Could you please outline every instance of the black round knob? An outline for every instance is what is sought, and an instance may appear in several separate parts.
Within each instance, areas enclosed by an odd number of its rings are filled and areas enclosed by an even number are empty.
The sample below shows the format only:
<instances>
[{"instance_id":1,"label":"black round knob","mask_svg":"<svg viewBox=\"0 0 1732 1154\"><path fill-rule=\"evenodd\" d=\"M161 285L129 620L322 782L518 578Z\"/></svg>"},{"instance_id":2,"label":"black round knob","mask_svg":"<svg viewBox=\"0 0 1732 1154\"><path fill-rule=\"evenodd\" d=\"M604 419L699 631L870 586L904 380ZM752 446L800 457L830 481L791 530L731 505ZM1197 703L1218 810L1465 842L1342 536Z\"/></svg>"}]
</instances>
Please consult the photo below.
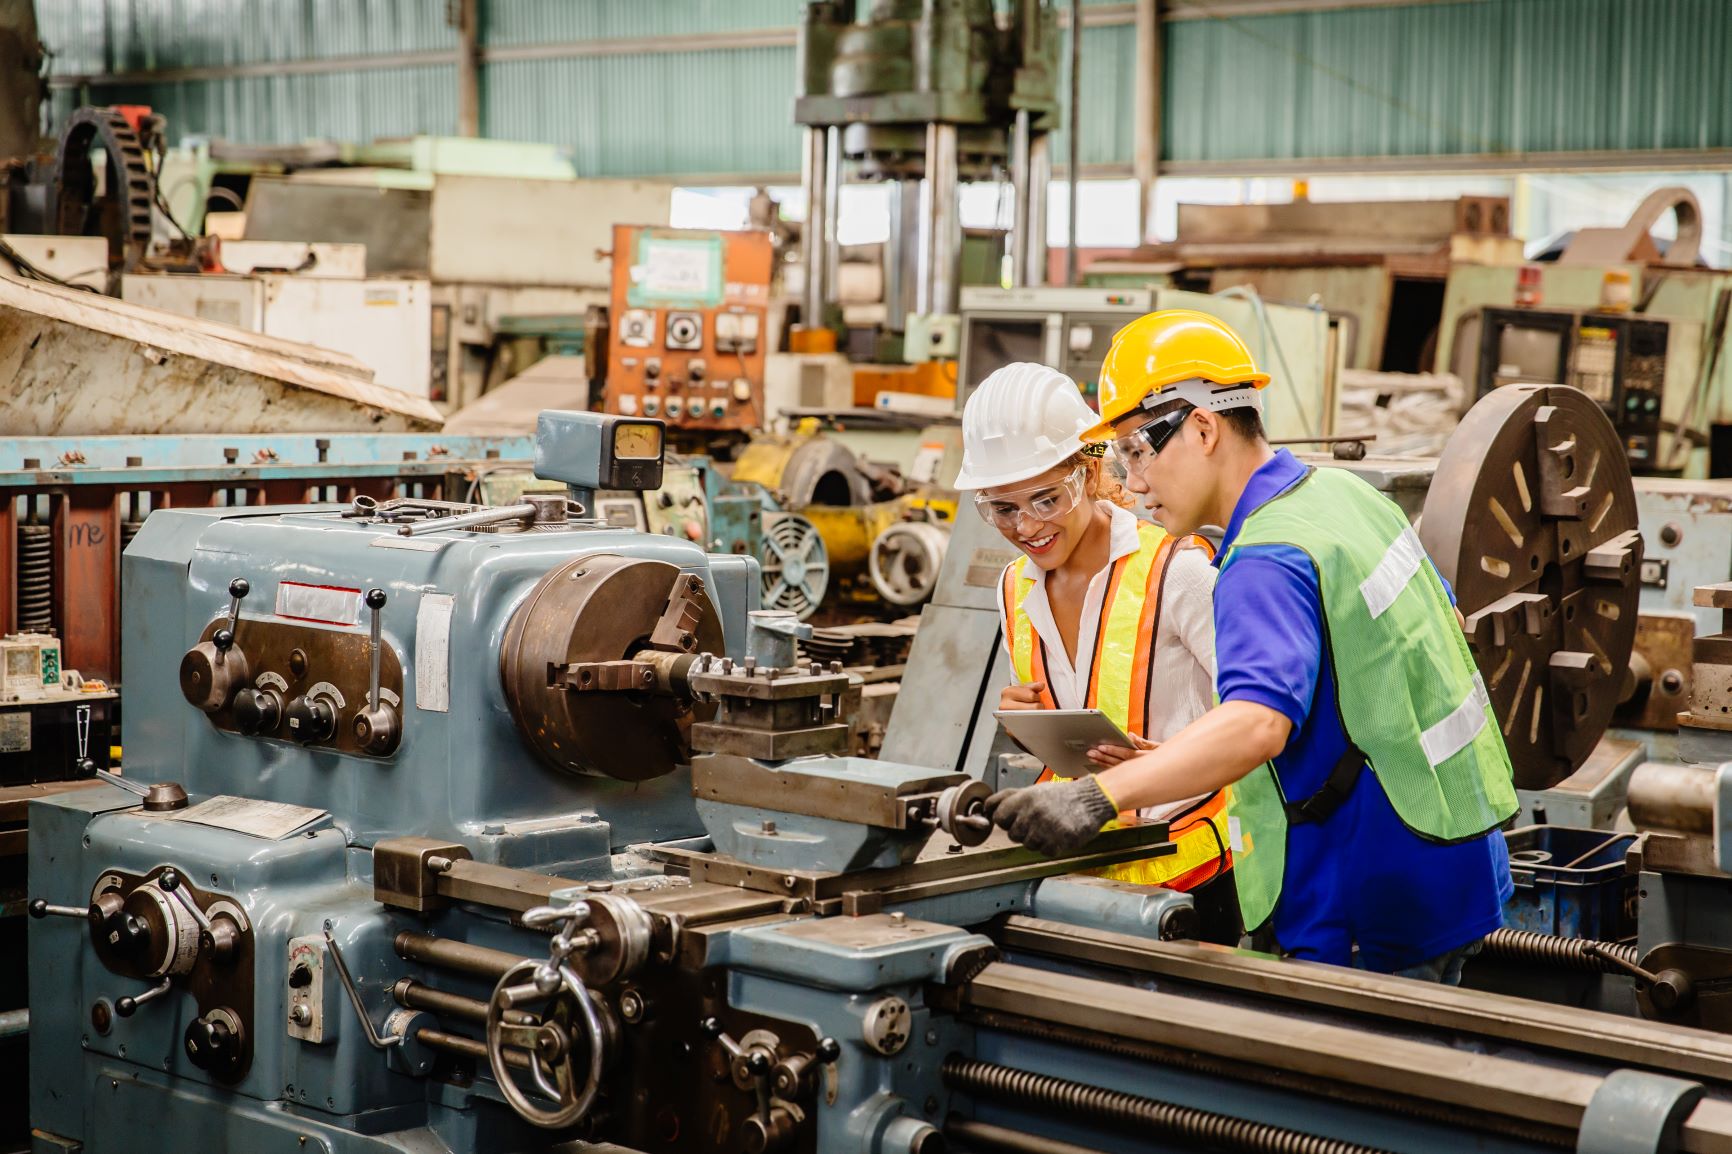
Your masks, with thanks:
<instances>
[{"instance_id":1,"label":"black round knob","mask_svg":"<svg viewBox=\"0 0 1732 1154\"><path fill-rule=\"evenodd\" d=\"M746 1061L747 1067L753 1075L761 1076L769 1072L771 1065L769 1057L761 1050L754 1049L748 1055Z\"/></svg>"},{"instance_id":2,"label":"black round knob","mask_svg":"<svg viewBox=\"0 0 1732 1154\"><path fill-rule=\"evenodd\" d=\"M335 732L336 717L334 709L328 702L302 695L290 702L284 714L289 736L302 744L328 741Z\"/></svg>"},{"instance_id":3,"label":"black round knob","mask_svg":"<svg viewBox=\"0 0 1732 1154\"><path fill-rule=\"evenodd\" d=\"M233 716L238 727L243 734L252 735L275 732L281 720L281 698L271 690L260 690L248 687L237 692L232 705Z\"/></svg>"},{"instance_id":4,"label":"black round knob","mask_svg":"<svg viewBox=\"0 0 1732 1154\"><path fill-rule=\"evenodd\" d=\"M841 1045L834 1037L824 1037L819 1040L816 1047L816 1055L819 1061L826 1064L833 1063L838 1060L841 1054Z\"/></svg>"},{"instance_id":5,"label":"black round knob","mask_svg":"<svg viewBox=\"0 0 1732 1154\"><path fill-rule=\"evenodd\" d=\"M180 886L180 877L174 868L164 869L157 879L159 888L165 892L171 892Z\"/></svg>"},{"instance_id":6,"label":"black round knob","mask_svg":"<svg viewBox=\"0 0 1732 1154\"><path fill-rule=\"evenodd\" d=\"M229 584L228 589L230 596L239 599L243 599L250 593L250 584L245 578L234 578Z\"/></svg>"},{"instance_id":7,"label":"black round knob","mask_svg":"<svg viewBox=\"0 0 1732 1154\"><path fill-rule=\"evenodd\" d=\"M185 1049L190 1060L197 1066L207 1070L226 1065L235 1057L238 1040L233 1030L224 1021L201 1018L189 1025L184 1037Z\"/></svg>"},{"instance_id":8,"label":"black round knob","mask_svg":"<svg viewBox=\"0 0 1732 1154\"><path fill-rule=\"evenodd\" d=\"M46 917L48 912L47 908L49 903L44 899L39 898L29 902L28 911L32 918L41 919Z\"/></svg>"},{"instance_id":9,"label":"black round knob","mask_svg":"<svg viewBox=\"0 0 1732 1154\"><path fill-rule=\"evenodd\" d=\"M719 1037L723 1032L723 1027L718 1018L709 1017L700 1021L699 1026L700 1031L711 1038Z\"/></svg>"},{"instance_id":10,"label":"black round knob","mask_svg":"<svg viewBox=\"0 0 1732 1154\"><path fill-rule=\"evenodd\" d=\"M225 652L232 648L235 640L234 633L226 628L217 630L212 636L211 640L217 650Z\"/></svg>"},{"instance_id":11,"label":"black round knob","mask_svg":"<svg viewBox=\"0 0 1732 1154\"><path fill-rule=\"evenodd\" d=\"M79 759L76 764L77 775L81 778L87 778L94 777L97 766L93 759L86 757Z\"/></svg>"},{"instance_id":12,"label":"black round knob","mask_svg":"<svg viewBox=\"0 0 1732 1154\"><path fill-rule=\"evenodd\" d=\"M119 1016L129 1018L135 1013L137 1006L136 1000L129 996L121 996L115 1003L114 1010Z\"/></svg>"},{"instance_id":13,"label":"black round knob","mask_svg":"<svg viewBox=\"0 0 1732 1154\"><path fill-rule=\"evenodd\" d=\"M378 610L383 608L387 600L386 592L382 589L375 588L368 591L365 596L365 603L369 609Z\"/></svg>"}]
</instances>

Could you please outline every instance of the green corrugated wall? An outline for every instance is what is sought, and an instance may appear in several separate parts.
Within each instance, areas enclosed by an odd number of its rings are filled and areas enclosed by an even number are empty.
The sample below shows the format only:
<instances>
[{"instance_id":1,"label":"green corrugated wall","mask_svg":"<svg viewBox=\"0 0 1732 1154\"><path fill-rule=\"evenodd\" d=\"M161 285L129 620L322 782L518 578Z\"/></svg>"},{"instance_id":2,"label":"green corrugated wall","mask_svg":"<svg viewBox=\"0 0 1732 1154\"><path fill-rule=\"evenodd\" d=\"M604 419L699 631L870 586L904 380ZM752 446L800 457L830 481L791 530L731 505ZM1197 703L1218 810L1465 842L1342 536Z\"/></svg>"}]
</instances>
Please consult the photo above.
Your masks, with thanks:
<instances>
[{"instance_id":1,"label":"green corrugated wall","mask_svg":"<svg viewBox=\"0 0 1732 1154\"><path fill-rule=\"evenodd\" d=\"M1720 62L1732 57L1732 0L1468 0L1276 15L1224 15L1237 0L1219 0L1218 13L1166 22L1163 157L1175 173L1502 163L1541 167L1580 164L1583 154L1633 150L1647 161L1723 164L1732 148L1732 84ZM257 144L453 132L455 34L445 25L445 0L38 0L39 19L57 77L95 76L91 100L149 102L169 115L174 135L204 134ZM790 127L795 52L789 44L723 45L697 50L489 61L482 70L483 134L567 146L584 174L706 177L797 172L799 139ZM801 0L483 0L483 44L490 48L793 30ZM1087 169L1129 171L1132 153L1133 31L1122 3L1083 31L1082 160ZM252 69L280 62L333 61L368 56L378 67L281 75L203 75L213 69ZM62 87L54 105L62 115L78 94ZM142 73L140 81L117 84L99 78ZM193 76L152 78L147 74L189 70Z\"/></svg>"}]
</instances>

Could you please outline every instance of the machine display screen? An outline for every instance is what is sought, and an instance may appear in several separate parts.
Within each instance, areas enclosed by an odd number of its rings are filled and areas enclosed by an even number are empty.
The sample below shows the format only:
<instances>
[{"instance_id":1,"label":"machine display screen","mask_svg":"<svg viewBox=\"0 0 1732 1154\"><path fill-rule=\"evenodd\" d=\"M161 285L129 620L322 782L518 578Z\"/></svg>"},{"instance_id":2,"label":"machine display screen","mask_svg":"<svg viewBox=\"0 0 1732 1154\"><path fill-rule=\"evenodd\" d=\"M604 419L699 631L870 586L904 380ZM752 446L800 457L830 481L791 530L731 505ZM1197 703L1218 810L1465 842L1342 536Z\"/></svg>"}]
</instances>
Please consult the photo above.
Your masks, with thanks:
<instances>
[{"instance_id":1,"label":"machine display screen","mask_svg":"<svg viewBox=\"0 0 1732 1154\"><path fill-rule=\"evenodd\" d=\"M662 455L662 429L660 424L619 422L615 426L613 432L613 457L619 460L659 460Z\"/></svg>"},{"instance_id":2,"label":"machine display screen","mask_svg":"<svg viewBox=\"0 0 1732 1154\"><path fill-rule=\"evenodd\" d=\"M1561 384L1560 373L1565 334L1555 329L1531 328L1509 325L1501 329L1499 336L1496 385L1522 383Z\"/></svg>"}]
</instances>

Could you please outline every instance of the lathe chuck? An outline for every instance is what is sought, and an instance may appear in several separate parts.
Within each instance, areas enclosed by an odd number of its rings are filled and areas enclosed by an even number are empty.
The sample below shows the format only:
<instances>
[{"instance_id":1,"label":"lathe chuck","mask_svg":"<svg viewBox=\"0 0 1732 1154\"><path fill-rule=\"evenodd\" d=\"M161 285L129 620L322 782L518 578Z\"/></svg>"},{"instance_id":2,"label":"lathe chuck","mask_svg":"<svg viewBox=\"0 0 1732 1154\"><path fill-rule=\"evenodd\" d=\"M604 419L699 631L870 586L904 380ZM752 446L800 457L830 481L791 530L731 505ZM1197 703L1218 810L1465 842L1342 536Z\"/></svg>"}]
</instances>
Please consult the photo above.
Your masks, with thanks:
<instances>
[{"instance_id":1,"label":"lathe chuck","mask_svg":"<svg viewBox=\"0 0 1732 1154\"><path fill-rule=\"evenodd\" d=\"M1418 533L1428 553L1453 586L1474 656L1503 732L1519 789L1548 789L1580 767L1597 744L1626 688L1638 616L1641 545L1631 473L1616 430L1595 402L1577 389L1560 386L1503 386L1477 403L1450 438L1429 489Z\"/></svg>"},{"instance_id":2,"label":"lathe chuck","mask_svg":"<svg viewBox=\"0 0 1732 1154\"><path fill-rule=\"evenodd\" d=\"M667 562L602 555L577 558L546 574L511 618L499 653L504 694L522 737L548 765L573 773L608 776L625 781L644 781L665 775L689 758L688 735L691 722L713 716L714 706L693 705L688 698L656 688L589 691L560 683L555 673L574 663L625 661L647 647L681 572ZM693 598L702 608L696 623L694 651L723 652L721 622L700 586Z\"/></svg>"}]
</instances>

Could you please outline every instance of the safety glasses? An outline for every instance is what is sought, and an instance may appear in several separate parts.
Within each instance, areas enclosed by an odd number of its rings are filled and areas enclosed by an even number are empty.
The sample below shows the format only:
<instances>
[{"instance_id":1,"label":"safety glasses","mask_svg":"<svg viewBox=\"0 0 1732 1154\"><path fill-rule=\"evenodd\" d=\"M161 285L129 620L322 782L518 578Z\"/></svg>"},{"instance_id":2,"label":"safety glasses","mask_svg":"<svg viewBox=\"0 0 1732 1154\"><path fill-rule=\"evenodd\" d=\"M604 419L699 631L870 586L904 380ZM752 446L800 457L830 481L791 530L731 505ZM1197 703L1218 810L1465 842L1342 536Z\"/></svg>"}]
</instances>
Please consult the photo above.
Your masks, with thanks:
<instances>
[{"instance_id":1,"label":"safety glasses","mask_svg":"<svg viewBox=\"0 0 1732 1154\"><path fill-rule=\"evenodd\" d=\"M1114 458L1127 470L1137 470L1154 458L1178 432L1195 408L1188 406L1151 420L1130 433L1115 439L1111 444Z\"/></svg>"},{"instance_id":2,"label":"safety glasses","mask_svg":"<svg viewBox=\"0 0 1732 1154\"><path fill-rule=\"evenodd\" d=\"M1079 466L1067 477L1054 481L1049 480L1026 488L991 493L979 492L974 495L975 508L982 518L1000 529L1014 530L1022 518L1026 517L1039 522L1055 522L1071 512L1082 499L1085 488L1086 467Z\"/></svg>"}]
</instances>

